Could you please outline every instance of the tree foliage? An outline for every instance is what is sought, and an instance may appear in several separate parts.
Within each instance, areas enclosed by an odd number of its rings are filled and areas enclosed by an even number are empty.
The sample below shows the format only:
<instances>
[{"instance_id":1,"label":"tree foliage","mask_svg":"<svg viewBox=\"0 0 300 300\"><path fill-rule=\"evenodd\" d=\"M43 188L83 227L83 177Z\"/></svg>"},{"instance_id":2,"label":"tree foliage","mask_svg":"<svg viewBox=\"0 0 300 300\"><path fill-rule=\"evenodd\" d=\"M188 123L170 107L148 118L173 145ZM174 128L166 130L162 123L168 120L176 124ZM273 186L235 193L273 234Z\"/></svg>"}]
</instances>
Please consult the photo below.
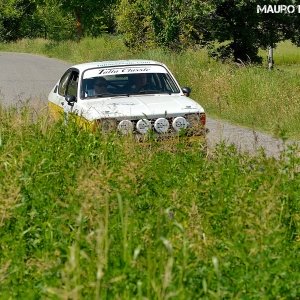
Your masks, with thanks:
<instances>
[{"instance_id":1,"label":"tree foliage","mask_svg":"<svg viewBox=\"0 0 300 300\"><path fill-rule=\"evenodd\" d=\"M40 20L39 28L36 28L36 35L44 37L56 41L68 39L75 39L76 35L76 31L74 27L73 15L69 12L63 11L60 3L56 0L48 0L46 1L40 1L37 5L37 9L35 13L36 18Z\"/></svg>"},{"instance_id":2,"label":"tree foliage","mask_svg":"<svg viewBox=\"0 0 300 300\"><path fill-rule=\"evenodd\" d=\"M114 15L112 11L117 0L87 0L83 1L77 0L3 0L0 4L0 41L10 41L25 37L36 37L41 36L57 40L79 38L86 35L91 36L97 36L105 31L110 32L114 32Z\"/></svg>"},{"instance_id":3,"label":"tree foliage","mask_svg":"<svg viewBox=\"0 0 300 300\"><path fill-rule=\"evenodd\" d=\"M171 0L167 1L159 0L121 0L118 8L116 12L116 19L118 31L124 34L125 43L130 47L137 48L148 46L157 45L169 48L173 50L180 50L189 46L196 41L200 43L205 41L206 31L204 24L208 15L213 7L207 2L203 2L195 0Z\"/></svg>"},{"instance_id":4,"label":"tree foliage","mask_svg":"<svg viewBox=\"0 0 300 300\"><path fill-rule=\"evenodd\" d=\"M261 58L258 55L258 49L262 47L273 46L280 41L286 38L291 17L285 14L273 14L257 13L257 5L279 5L281 1L262 0L258 1L234 0L212 0L215 9L211 16L209 24L209 31L211 34L211 40L215 40L219 43L227 42L227 45L221 45L215 48L212 54L221 58L233 57L235 61L252 62L260 62ZM286 6L294 1L285 0Z\"/></svg>"},{"instance_id":5,"label":"tree foliage","mask_svg":"<svg viewBox=\"0 0 300 300\"><path fill-rule=\"evenodd\" d=\"M149 10L149 6L147 2L142 0L133 1L127 0L121 0L119 5L116 11L116 17L117 27L118 31L124 35L124 41L127 46L131 48L140 49L146 47L150 47L155 45L155 36L154 29L152 25L150 17L147 13Z\"/></svg>"},{"instance_id":6,"label":"tree foliage","mask_svg":"<svg viewBox=\"0 0 300 300\"><path fill-rule=\"evenodd\" d=\"M74 16L75 26L77 33L77 37L80 38L84 35L98 36L102 32L106 30L111 31L113 30L113 21L111 17L111 10L116 1L114 0L84 0L86 1L78 0L60 0L62 11L71 13Z\"/></svg>"},{"instance_id":7,"label":"tree foliage","mask_svg":"<svg viewBox=\"0 0 300 300\"><path fill-rule=\"evenodd\" d=\"M287 38L300 44L299 15L257 13L257 5L280 5L281 1L275 0L171 0L166 1L160 0L121 0L117 16L117 22L119 31L124 34L125 41L128 46L133 48L155 44L178 50L194 44L202 46L209 44L212 56L223 59L231 58L236 61L249 62L260 62L262 58L258 57L258 49L276 45L280 41ZM286 0L284 5L293 5L294 0Z\"/></svg>"},{"instance_id":8,"label":"tree foliage","mask_svg":"<svg viewBox=\"0 0 300 300\"><path fill-rule=\"evenodd\" d=\"M34 18L34 14L36 7L34 0L2 0L0 3L0 41L9 41L14 40L27 34L29 35L31 30L30 24L37 21Z\"/></svg>"},{"instance_id":9,"label":"tree foliage","mask_svg":"<svg viewBox=\"0 0 300 300\"><path fill-rule=\"evenodd\" d=\"M260 62L262 58L258 57L258 48L274 47L280 40L291 39L295 44L300 45L300 18L298 13L288 14L257 13L257 5L278 5L283 4L278 0L121 0L1 0L0 5L0 41L10 41L25 37L37 37L41 36L56 40L73 39L79 39L84 36L91 36L95 37L105 32L113 33L117 31L123 35L125 43L131 49L142 49L146 47L164 47L172 50L179 51L195 45L199 47L207 45L212 56L222 59L231 58L236 61L249 62ZM285 0L285 5L294 5L295 0Z\"/></svg>"}]
</instances>

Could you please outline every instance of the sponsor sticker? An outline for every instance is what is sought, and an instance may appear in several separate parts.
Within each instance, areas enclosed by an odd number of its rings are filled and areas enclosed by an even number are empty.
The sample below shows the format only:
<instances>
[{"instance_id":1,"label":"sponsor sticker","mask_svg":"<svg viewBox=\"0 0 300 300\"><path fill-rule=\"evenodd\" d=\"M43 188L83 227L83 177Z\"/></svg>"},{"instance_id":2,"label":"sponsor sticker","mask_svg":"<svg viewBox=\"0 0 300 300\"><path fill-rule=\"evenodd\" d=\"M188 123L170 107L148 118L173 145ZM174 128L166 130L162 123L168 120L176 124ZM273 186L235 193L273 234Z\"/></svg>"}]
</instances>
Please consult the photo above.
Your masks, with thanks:
<instances>
[{"instance_id":1,"label":"sponsor sticker","mask_svg":"<svg viewBox=\"0 0 300 300\"><path fill-rule=\"evenodd\" d=\"M167 73L167 71L164 67L160 66L127 66L123 67L117 67L101 68L86 70L84 73L83 77L84 79L89 78L100 76L118 75L122 75L144 73Z\"/></svg>"}]
</instances>

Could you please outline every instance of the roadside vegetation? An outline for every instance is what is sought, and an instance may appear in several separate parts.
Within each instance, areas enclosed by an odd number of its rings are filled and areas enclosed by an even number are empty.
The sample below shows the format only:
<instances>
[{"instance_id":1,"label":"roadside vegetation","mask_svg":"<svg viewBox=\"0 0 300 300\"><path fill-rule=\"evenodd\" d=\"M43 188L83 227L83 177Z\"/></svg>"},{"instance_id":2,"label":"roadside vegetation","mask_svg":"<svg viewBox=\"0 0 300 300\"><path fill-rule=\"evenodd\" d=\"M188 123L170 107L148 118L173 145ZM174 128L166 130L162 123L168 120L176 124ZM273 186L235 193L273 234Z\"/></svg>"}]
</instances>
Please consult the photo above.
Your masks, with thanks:
<instances>
[{"instance_id":1,"label":"roadside vegetation","mask_svg":"<svg viewBox=\"0 0 300 300\"><path fill-rule=\"evenodd\" d=\"M266 158L263 154L253 157L238 153L234 148L221 145L207 155L202 152L199 145L188 145L179 140L171 144L157 144L153 142L143 145L111 135L106 136L81 130L71 122L66 126L51 121L44 110L36 111L29 107L0 109L0 208L1 212L0 227L0 299L232 299L297 299L300 294L300 244L299 159L292 148L283 153L281 159Z\"/></svg>"},{"instance_id":2,"label":"roadside vegetation","mask_svg":"<svg viewBox=\"0 0 300 300\"><path fill-rule=\"evenodd\" d=\"M182 0L85 0L83 4L81 0L11 0L0 4L0 42L10 42L25 38L33 38L42 37L57 41L76 40L78 41L85 37L98 37L105 32L111 34L122 34L123 40L126 46L131 49L140 50L155 47L161 47L175 51L185 50L194 45L200 47L209 46L211 57L223 59L227 58L236 62L250 62L261 63L261 57L257 54L260 48L274 47L281 41L290 40L296 45L300 45L299 19L296 13L284 13L278 14L259 12L258 7L268 7L258 0L247 1L243 0L208 0L204 1ZM293 7L297 11L294 0L285 0L285 5ZM272 7L283 6L280 0L272 0Z\"/></svg>"},{"instance_id":3,"label":"roadside vegetation","mask_svg":"<svg viewBox=\"0 0 300 300\"><path fill-rule=\"evenodd\" d=\"M51 120L45 107L24 106L4 107L0 106L0 299L260 299L298 299L300 295L300 163L299 150L291 146L277 159L266 157L263 151L256 156L240 153L232 146L220 145L206 153L201 143L191 145L180 139L171 142L139 144L129 138L82 130L71 121L66 124ZM12 0L0 6L0 50L40 54L67 61L74 64L88 61L143 58L161 61L169 67L182 86L191 86L193 98L203 105L208 115L269 133L283 139L300 139L300 86L299 75L300 53L295 44L299 44L299 19L292 15L258 14L255 9L258 1L209 0L204 2L175 0L91 0L83 1L33 0ZM266 47L275 45L275 68L270 72L266 67Z\"/></svg>"},{"instance_id":4,"label":"roadside vegetation","mask_svg":"<svg viewBox=\"0 0 300 300\"><path fill-rule=\"evenodd\" d=\"M150 49L137 52L133 52L124 46L121 37L105 35L99 38L85 38L78 42L67 41L63 42L55 42L42 39L31 40L25 39L15 43L0 44L0 51L13 51L37 53L65 60L71 63L77 63L89 61L138 58L154 59L166 63L178 79L181 86L189 86L193 89L191 97L203 105L209 116L226 120L258 130L264 131L284 139L300 139L300 84L299 75L300 53L297 47L288 42L281 43L275 51L275 69L269 72L265 66L249 65L245 67L229 62L225 64L216 61L210 58L205 49L189 50L180 53L176 53L160 49ZM261 51L262 57L265 52Z\"/></svg>"}]
</instances>

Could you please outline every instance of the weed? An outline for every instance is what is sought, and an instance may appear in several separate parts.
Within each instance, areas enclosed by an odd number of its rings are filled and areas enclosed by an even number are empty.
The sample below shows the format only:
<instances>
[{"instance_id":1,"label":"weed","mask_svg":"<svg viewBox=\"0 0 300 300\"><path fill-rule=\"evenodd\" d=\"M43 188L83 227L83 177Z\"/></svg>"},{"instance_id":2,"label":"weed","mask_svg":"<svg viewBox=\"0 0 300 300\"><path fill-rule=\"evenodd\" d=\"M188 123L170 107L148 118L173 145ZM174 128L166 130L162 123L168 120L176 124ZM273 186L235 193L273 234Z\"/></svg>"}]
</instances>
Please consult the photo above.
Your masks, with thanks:
<instances>
[{"instance_id":1,"label":"weed","mask_svg":"<svg viewBox=\"0 0 300 300\"><path fill-rule=\"evenodd\" d=\"M88 132L80 129L70 122L67 126L51 122L45 114L35 116L34 121L30 116L35 113L27 108L19 110L1 109L0 181L1 186L0 277L1 284L0 299L29 299L41 298L54 299L182 299L297 298L300 294L299 235L299 191L300 179L298 166L300 162L295 149L290 148L278 161L262 154L254 157L238 153L235 148L221 145L208 157L194 144L186 146L182 140L177 147L173 144L168 148L166 142L162 145L154 141L145 146L128 139Z\"/></svg>"}]
</instances>

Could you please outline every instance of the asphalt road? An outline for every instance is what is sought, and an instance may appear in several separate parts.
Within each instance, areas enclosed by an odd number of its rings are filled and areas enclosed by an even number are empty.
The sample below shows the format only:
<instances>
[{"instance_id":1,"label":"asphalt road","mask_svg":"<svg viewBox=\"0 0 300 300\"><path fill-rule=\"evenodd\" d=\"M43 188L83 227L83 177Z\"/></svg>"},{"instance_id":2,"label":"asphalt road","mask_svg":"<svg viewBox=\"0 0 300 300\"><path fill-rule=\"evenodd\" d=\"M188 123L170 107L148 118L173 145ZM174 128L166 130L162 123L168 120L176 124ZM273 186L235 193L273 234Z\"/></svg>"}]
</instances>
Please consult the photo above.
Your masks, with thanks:
<instances>
[{"instance_id":1,"label":"asphalt road","mask_svg":"<svg viewBox=\"0 0 300 300\"><path fill-rule=\"evenodd\" d=\"M50 91L69 65L68 63L58 60L30 54L16 53L0 52L0 103L4 105L10 105L15 104L21 101L23 102L29 99L31 100L41 100L46 102L48 95Z\"/></svg>"},{"instance_id":2,"label":"asphalt road","mask_svg":"<svg viewBox=\"0 0 300 300\"><path fill-rule=\"evenodd\" d=\"M70 64L59 60L31 54L0 52L0 104L5 106L12 105L30 100L30 102L41 101L46 103L49 92ZM283 143L283 142L270 136L251 129L233 125L219 120L214 120L208 117L207 126L209 130L208 139L209 147L212 148L217 144L223 141L227 144L235 144L239 150L254 153L263 147L267 156L279 157L280 153L286 146L292 142Z\"/></svg>"}]
</instances>

